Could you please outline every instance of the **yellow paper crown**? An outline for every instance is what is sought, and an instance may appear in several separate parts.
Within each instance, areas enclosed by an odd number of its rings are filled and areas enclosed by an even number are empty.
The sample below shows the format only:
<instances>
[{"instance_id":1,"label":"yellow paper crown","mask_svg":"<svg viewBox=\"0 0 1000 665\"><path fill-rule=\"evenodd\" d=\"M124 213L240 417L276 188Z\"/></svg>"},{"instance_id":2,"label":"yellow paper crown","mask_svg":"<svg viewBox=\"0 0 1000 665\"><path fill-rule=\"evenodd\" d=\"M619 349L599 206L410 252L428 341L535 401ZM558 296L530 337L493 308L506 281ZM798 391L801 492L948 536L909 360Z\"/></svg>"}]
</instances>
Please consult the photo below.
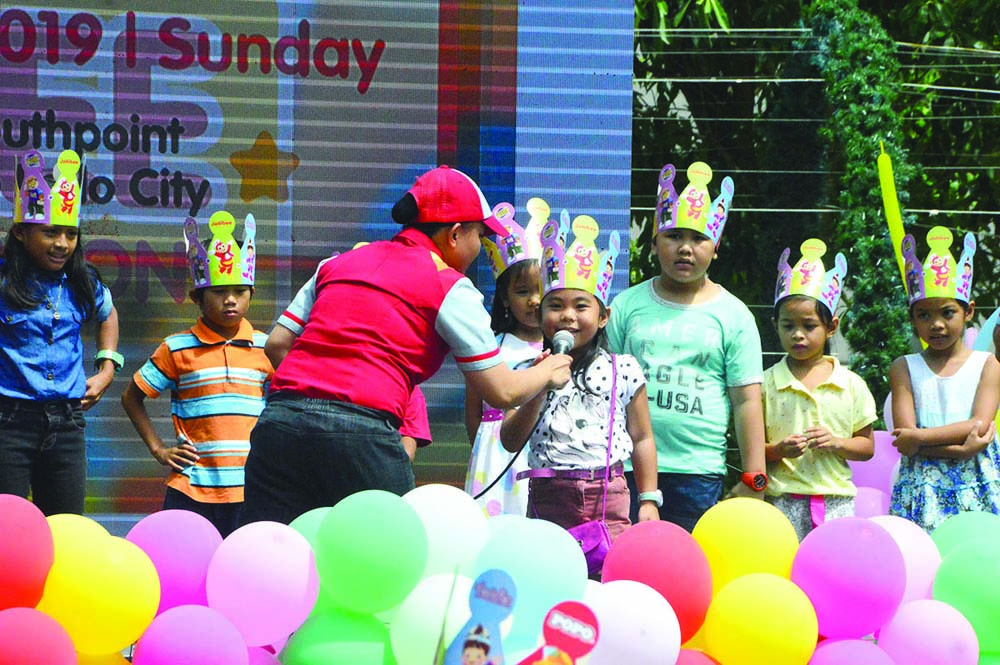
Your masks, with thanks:
<instances>
[{"instance_id":1,"label":"yellow paper crown","mask_svg":"<svg viewBox=\"0 0 1000 665\"><path fill-rule=\"evenodd\" d=\"M928 298L940 297L956 299L967 303L971 301L971 286L973 274L973 259L976 249L976 241L972 233L965 234L963 251L957 264L950 251L953 235L949 229L937 225L928 231L927 241L929 252L923 264L919 262L916 256L916 244L912 235L908 234L901 241L901 251L904 261L905 281L909 304Z\"/></svg>"},{"instance_id":2,"label":"yellow paper crown","mask_svg":"<svg viewBox=\"0 0 1000 665\"><path fill-rule=\"evenodd\" d=\"M687 171L689 183L678 197L673 184L676 174L676 168L671 164L666 164L660 172L655 219L655 234L673 228L684 228L696 231L710 238L718 246L726 222L734 191L734 183L728 176L722 180L721 192L715 200L711 201L707 185L712 180L712 169L703 162L695 162L690 165Z\"/></svg>"},{"instance_id":3,"label":"yellow paper crown","mask_svg":"<svg viewBox=\"0 0 1000 665\"><path fill-rule=\"evenodd\" d=\"M184 224L184 234L187 254L194 288L234 285L253 285L255 277L255 240L256 224L252 214L247 214L244 225L245 239L242 249L233 237L236 222L233 216L225 211L217 211L210 217L209 227L213 235L207 251L198 240L198 222L189 216Z\"/></svg>"},{"instance_id":4,"label":"yellow paper crown","mask_svg":"<svg viewBox=\"0 0 1000 665\"><path fill-rule=\"evenodd\" d=\"M778 275L774 300L775 304L785 297L793 295L804 295L820 301L834 315L842 292L844 280L847 272L847 261L843 254L838 253L835 258L834 267L827 273L821 258L827 252L826 244L821 240L813 238L807 240L800 245L801 258L792 268L789 264L790 249L786 248L781 255L778 264Z\"/></svg>"},{"instance_id":5,"label":"yellow paper crown","mask_svg":"<svg viewBox=\"0 0 1000 665\"><path fill-rule=\"evenodd\" d=\"M80 210L80 183L77 175L81 170L81 159L73 150L64 150L59 156L52 174L52 185L46 178L44 172L44 161L39 151L31 151L23 155L22 159L15 163L14 223L24 223L45 224L78 227Z\"/></svg>"},{"instance_id":6,"label":"yellow paper crown","mask_svg":"<svg viewBox=\"0 0 1000 665\"><path fill-rule=\"evenodd\" d=\"M542 272L543 296L553 290L567 288L580 289L593 294L606 306L614 271L614 265L620 250L620 241L617 231L610 232L608 250L603 253L598 252L595 241L599 233L599 227L595 219L586 215L577 216L572 223L574 242L565 250L565 244L568 234L568 214L565 210L559 222L549 220L542 229Z\"/></svg>"},{"instance_id":7,"label":"yellow paper crown","mask_svg":"<svg viewBox=\"0 0 1000 665\"><path fill-rule=\"evenodd\" d=\"M494 278L498 278L509 267L523 260L537 259L541 257L540 233L543 226L547 221L550 210L549 205L541 198L535 197L528 200L526 207L530 216L529 221L525 227L516 222L514 207L509 203L501 203L493 208L493 216L510 232L506 237L495 239L483 238L483 244Z\"/></svg>"}]
</instances>

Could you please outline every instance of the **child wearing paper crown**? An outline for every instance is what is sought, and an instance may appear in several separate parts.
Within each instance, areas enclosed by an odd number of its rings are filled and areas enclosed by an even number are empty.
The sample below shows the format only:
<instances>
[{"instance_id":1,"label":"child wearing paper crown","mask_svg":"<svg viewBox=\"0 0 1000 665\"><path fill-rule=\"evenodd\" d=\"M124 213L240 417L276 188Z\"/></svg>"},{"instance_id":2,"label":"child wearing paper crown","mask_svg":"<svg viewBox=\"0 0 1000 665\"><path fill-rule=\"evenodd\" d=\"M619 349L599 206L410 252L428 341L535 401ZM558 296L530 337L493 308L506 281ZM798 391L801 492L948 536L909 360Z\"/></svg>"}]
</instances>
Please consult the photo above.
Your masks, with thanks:
<instances>
[{"instance_id":1,"label":"child wearing paper crown","mask_svg":"<svg viewBox=\"0 0 1000 665\"><path fill-rule=\"evenodd\" d=\"M541 253L540 233L549 216L550 209L544 199L530 198L526 206L530 215L528 223L523 227L515 221L513 207L506 202L494 207L494 215L510 232L505 238L483 240L485 252L496 281L496 289L491 310L491 325L505 363L512 368L535 359L542 350L542 335L538 313L541 296L541 280L539 260ZM503 410L492 408L472 387L467 387L465 398L465 423L472 449L464 490L475 497L488 516L503 514L525 515L527 507L527 481L516 481L516 474L527 469L527 457L518 455L511 464L512 455L502 447L499 436Z\"/></svg>"},{"instance_id":2,"label":"child wearing paper crown","mask_svg":"<svg viewBox=\"0 0 1000 665\"><path fill-rule=\"evenodd\" d=\"M70 149L60 154L53 173L46 177L42 155L34 150L25 154L15 163L14 222L7 235L0 264L0 422L0 493L29 497L45 515L64 513L83 514L86 491L86 446L83 413L97 403L124 362L118 351L118 316L109 290L101 281L96 269L85 260L79 225L79 187L80 157ZM95 375L86 376L81 326L96 320Z\"/></svg>"},{"instance_id":3,"label":"child wearing paper crown","mask_svg":"<svg viewBox=\"0 0 1000 665\"><path fill-rule=\"evenodd\" d=\"M746 305L707 276L719 245L733 194L733 180L724 178L720 195L712 202L707 188L713 173L707 165L698 161L688 168L689 183L679 197L674 188L675 168L668 164L661 170L655 220L654 244L661 270L659 275L626 290L615 298L607 331L611 350L632 354L638 359L648 380L650 413L657 447L658 485L664 496L659 516L691 531L702 514L722 497L726 468L726 433L732 416L742 460L743 483L736 487L761 499L766 485L763 420L761 407L762 353L756 322ZM631 492L636 495L634 478L628 472Z\"/></svg>"},{"instance_id":4,"label":"child wearing paper crown","mask_svg":"<svg viewBox=\"0 0 1000 665\"><path fill-rule=\"evenodd\" d=\"M236 222L230 213L221 210L212 215L208 224L213 235L207 250L198 240L198 223L189 217L183 226L192 275L191 299L200 307L201 316L191 329L168 336L133 377L120 399L126 413L154 459L170 469L163 509L187 509L208 518L224 538L238 527L244 496L244 467L249 447L249 434L264 406L265 389L273 370L264 350L266 336L252 327L245 317L254 291L255 268L254 257L255 221L251 214L245 220L245 241L241 249L232 235ZM147 411L144 399L157 397L165 391L169 392L176 441L168 444L158 434Z\"/></svg>"},{"instance_id":5,"label":"child wearing paper crown","mask_svg":"<svg viewBox=\"0 0 1000 665\"><path fill-rule=\"evenodd\" d=\"M864 381L825 352L825 346L840 324L835 314L847 268L845 256L837 254L833 268L827 272L822 261L827 246L819 239L807 239L801 246L801 258L793 267L787 262L791 251L786 248L779 259L773 321L786 356L764 372L763 401L769 481L766 498L789 518L800 539L826 520L854 515L854 497L857 492L846 460L868 460L874 453L873 423L877 417L875 401Z\"/></svg>"},{"instance_id":6,"label":"child wearing paper crown","mask_svg":"<svg viewBox=\"0 0 1000 665\"><path fill-rule=\"evenodd\" d=\"M656 451L650 424L645 382L640 366L632 355L608 353L605 330L608 319L607 301L611 275L606 266L613 265L619 246L617 232L611 235L609 250L601 257L594 245L600 228L591 216L578 216L573 222L574 242L564 251L566 232L555 219L547 222L542 231L542 247L553 251L558 269L543 281L544 292L539 311L546 349L551 349L556 332L571 332L572 380L562 388L537 395L519 408L506 413L500 430L504 448L515 453L527 444L529 470L518 475L530 478L527 516L549 520L568 529L593 521L604 521L613 540L629 526L629 492L624 477L623 461L630 459L640 488L646 495L638 509L639 521L658 520L655 492Z\"/></svg>"},{"instance_id":7,"label":"child wearing paper crown","mask_svg":"<svg viewBox=\"0 0 1000 665\"><path fill-rule=\"evenodd\" d=\"M967 510L1000 513L1000 449L996 440L994 419L1000 400L1000 363L990 352L970 350L964 343L965 324L974 316L974 302L971 297L972 258L977 244L971 233L966 234L961 259L957 264L951 254L952 232L944 227L933 227L927 234L929 253L923 265L917 260L913 236L907 235L902 239L901 252L913 275L907 282L911 323L926 347L923 351L896 359L890 369L890 380L894 444L901 454L898 478L891 493L890 513L910 519L928 530L934 529L950 516ZM969 265L967 275L956 270L957 265Z\"/></svg>"}]
</instances>

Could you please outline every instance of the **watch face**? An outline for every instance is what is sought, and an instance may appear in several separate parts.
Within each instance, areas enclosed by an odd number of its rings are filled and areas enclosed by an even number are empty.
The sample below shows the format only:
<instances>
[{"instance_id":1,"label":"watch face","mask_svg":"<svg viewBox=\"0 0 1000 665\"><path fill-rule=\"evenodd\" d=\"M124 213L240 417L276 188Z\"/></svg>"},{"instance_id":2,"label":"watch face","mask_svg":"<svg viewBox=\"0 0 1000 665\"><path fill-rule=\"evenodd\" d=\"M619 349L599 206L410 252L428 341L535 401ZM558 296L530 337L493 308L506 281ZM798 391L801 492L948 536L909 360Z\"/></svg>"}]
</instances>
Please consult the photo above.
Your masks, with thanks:
<instances>
[{"instance_id":1,"label":"watch face","mask_svg":"<svg viewBox=\"0 0 1000 665\"><path fill-rule=\"evenodd\" d=\"M765 489L767 484L767 476L761 473L753 475L752 481L753 489L760 491Z\"/></svg>"}]
</instances>

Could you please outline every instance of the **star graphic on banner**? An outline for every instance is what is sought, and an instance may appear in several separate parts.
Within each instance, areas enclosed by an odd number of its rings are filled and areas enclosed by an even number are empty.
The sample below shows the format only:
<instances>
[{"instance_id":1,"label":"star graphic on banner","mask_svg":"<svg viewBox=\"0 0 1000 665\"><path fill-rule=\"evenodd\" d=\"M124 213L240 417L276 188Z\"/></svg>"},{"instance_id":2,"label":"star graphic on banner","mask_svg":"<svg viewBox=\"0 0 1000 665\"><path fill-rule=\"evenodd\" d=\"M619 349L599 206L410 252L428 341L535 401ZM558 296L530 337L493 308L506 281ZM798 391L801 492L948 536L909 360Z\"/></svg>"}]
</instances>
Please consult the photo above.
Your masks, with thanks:
<instances>
[{"instance_id":1,"label":"star graphic on banner","mask_svg":"<svg viewBox=\"0 0 1000 665\"><path fill-rule=\"evenodd\" d=\"M254 144L250 150L232 152L229 161L241 176L240 198L245 202L250 202L260 197L267 197L277 202L285 202L289 196L287 181L291 174L299 166L299 158L295 153L280 151L270 133L265 130L258 135Z\"/></svg>"}]
</instances>

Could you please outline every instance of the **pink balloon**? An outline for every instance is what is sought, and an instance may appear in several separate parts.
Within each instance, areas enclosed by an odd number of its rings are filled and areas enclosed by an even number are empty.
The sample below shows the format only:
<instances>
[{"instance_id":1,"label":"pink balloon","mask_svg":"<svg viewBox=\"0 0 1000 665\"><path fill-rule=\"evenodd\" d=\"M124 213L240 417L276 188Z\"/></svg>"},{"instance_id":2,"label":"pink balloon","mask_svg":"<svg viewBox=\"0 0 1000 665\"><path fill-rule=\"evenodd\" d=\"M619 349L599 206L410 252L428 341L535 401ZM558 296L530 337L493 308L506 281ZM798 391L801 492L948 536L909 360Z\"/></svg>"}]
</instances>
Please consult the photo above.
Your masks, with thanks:
<instances>
[{"instance_id":1,"label":"pink balloon","mask_svg":"<svg viewBox=\"0 0 1000 665\"><path fill-rule=\"evenodd\" d=\"M896 665L895 661L883 650L870 641L857 639L846 639L842 640L826 640L820 643L809 661L808 665Z\"/></svg>"},{"instance_id":2,"label":"pink balloon","mask_svg":"<svg viewBox=\"0 0 1000 665\"><path fill-rule=\"evenodd\" d=\"M280 665L280 662L275 654L260 647L253 647L249 649L249 665Z\"/></svg>"},{"instance_id":3,"label":"pink balloon","mask_svg":"<svg viewBox=\"0 0 1000 665\"><path fill-rule=\"evenodd\" d=\"M906 581L904 561L898 545L885 529L869 520L861 518L842 518L823 523L807 535L800 545L792 565L791 580L803 590L815 607L820 635L829 638L859 638L871 634L893 616L902 599Z\"/></svg>"},{"instance_id":4,"label":"pink balloon","mask_svg":"<svg viewBox=\"0 0 1000 665\"><path fill-rule=\"evenodd\" d=\"M209 562L222 542L222 538L215 526L203 516L187 510L165 510L148 515L133 526L125 538L145 551L152 561L160 578L161 594L157 614L176 606L192 604L197 605L207 605L206 578Z\"/></svg>"},{"instance_id":5,"label":"pink balloon","mask_svg":"<svg viewBox=\"0 0 1000 665\"><path fill-rule=\"evenodd\" d=\"M717 661L706 654L700 651L692 649L681 649L680 653L675 665L719 665Z\"/></svg>"},{"instance_id":6,"label":"pink balloon","mask_svg":"<svg viewBox=\"0 0 1000 665\"><path fill-rule=\"evenodd\" d=\"M315 605L319 590L319 580L313 551L305 537L287 525L266 521L246 525L231 533L218 548L208 567L206 586L208 605L226 616L239 630L249 646L267 646L286 638L304 622Z\"/></svg>"},{"instance_id":7,"label":"pink balloon","mask_svg":"<svg viewBox=\"0 0 1000 665\"><path fill-rule=\"evenodd\" d=\"M31 502L21 497L7 494L0 494L0 582L0 610L15 607L35 607L41 599L46 579L54 560L54 543L50 527L42 512Z\"/></svg>"},{"instance_id":8,"label":"pink balloon","mask_svg":"<svg viewBox=\"0 0 1000 665\"><path fill-rule=\"evenodd\" d=\"M906 583L901 603L914 600L931 598L934 578L942 559L936 544L928 532L913 522L898 516L883 515L870 518L873 522L885 529L896 542L903 556L906 575Z\"/></svg>"},{"instance_id":9,"label":"pink balloon","mask_svg":"<svg viewBox=\"0 0 1000 665\"><path fill-rule=\"evenodd\" d=\"M929 599L908 602L901 606L896 614L881 630L879 636L879 646L899 664L918 663L922 665L976 665L979 661L979 644L974 629L962 613L947 603Z\"/></svg>"},{"instance_id":10,"label":"pink balloon","mask_svg":"<svg viewBox=\"0 0 1000 665\"><path fill-rule=\"evenodd\" d=\"M666 521L650 521L636 524L625 531L614 543L604 563L601 581L631 580L645 584L657 591L667 600L675 612L680 626L682 643L690 640L702 625L712 597L712 576L707 558L697 541L683 528Z\"/></svg>"},{"instance_id":11,"label":"pink balloon","mask_svg":"<svg viewBox=\"0 0 1000 665\"><path fill-rule=\"evenodd\" d=\"M138 641L133 659L133 665L215 665L221 663L232 665L249 665L248 647L237 628L222 614L212 608L196 605L183 605L169 609L155 618Z\"/></svg>"},{"instance_id":12,"label":"pink balloon","mask_svg":"<svg viewBox=\"0 0 1000 665\"><path fill-rule=\"evenodd\" d=\"M41 612L32 608L16 607L0 611L0 665L76 665L77 659L73 643L68 634L56 620Z\"/></svg>"},{"instance_id":13,"label":"pink balloon","mask_svg":"<svg viewBox=\"0 0 1000 665\"><path fill-rule=\"evenodd\" d=\"M859 486L855 498L855 516L868 518L887 515L889 511L890 496L884 491L870 487Z\"/></svg>"},{"instance_id":14,"label":"pink balloon","mask_svg":"<svg viewBox=\"0 0 1000 665\"><path fill-rule=\"evenodd\" d=\"M851 469L854 484L859 487L869 487L881 490L887 494L891 494L894 471L901 457L900 453L892 444L893 438L890 431L874 431L874 455L870 460L862 461L849 460L848 464Z\"/></svg>"}]
</instances>

